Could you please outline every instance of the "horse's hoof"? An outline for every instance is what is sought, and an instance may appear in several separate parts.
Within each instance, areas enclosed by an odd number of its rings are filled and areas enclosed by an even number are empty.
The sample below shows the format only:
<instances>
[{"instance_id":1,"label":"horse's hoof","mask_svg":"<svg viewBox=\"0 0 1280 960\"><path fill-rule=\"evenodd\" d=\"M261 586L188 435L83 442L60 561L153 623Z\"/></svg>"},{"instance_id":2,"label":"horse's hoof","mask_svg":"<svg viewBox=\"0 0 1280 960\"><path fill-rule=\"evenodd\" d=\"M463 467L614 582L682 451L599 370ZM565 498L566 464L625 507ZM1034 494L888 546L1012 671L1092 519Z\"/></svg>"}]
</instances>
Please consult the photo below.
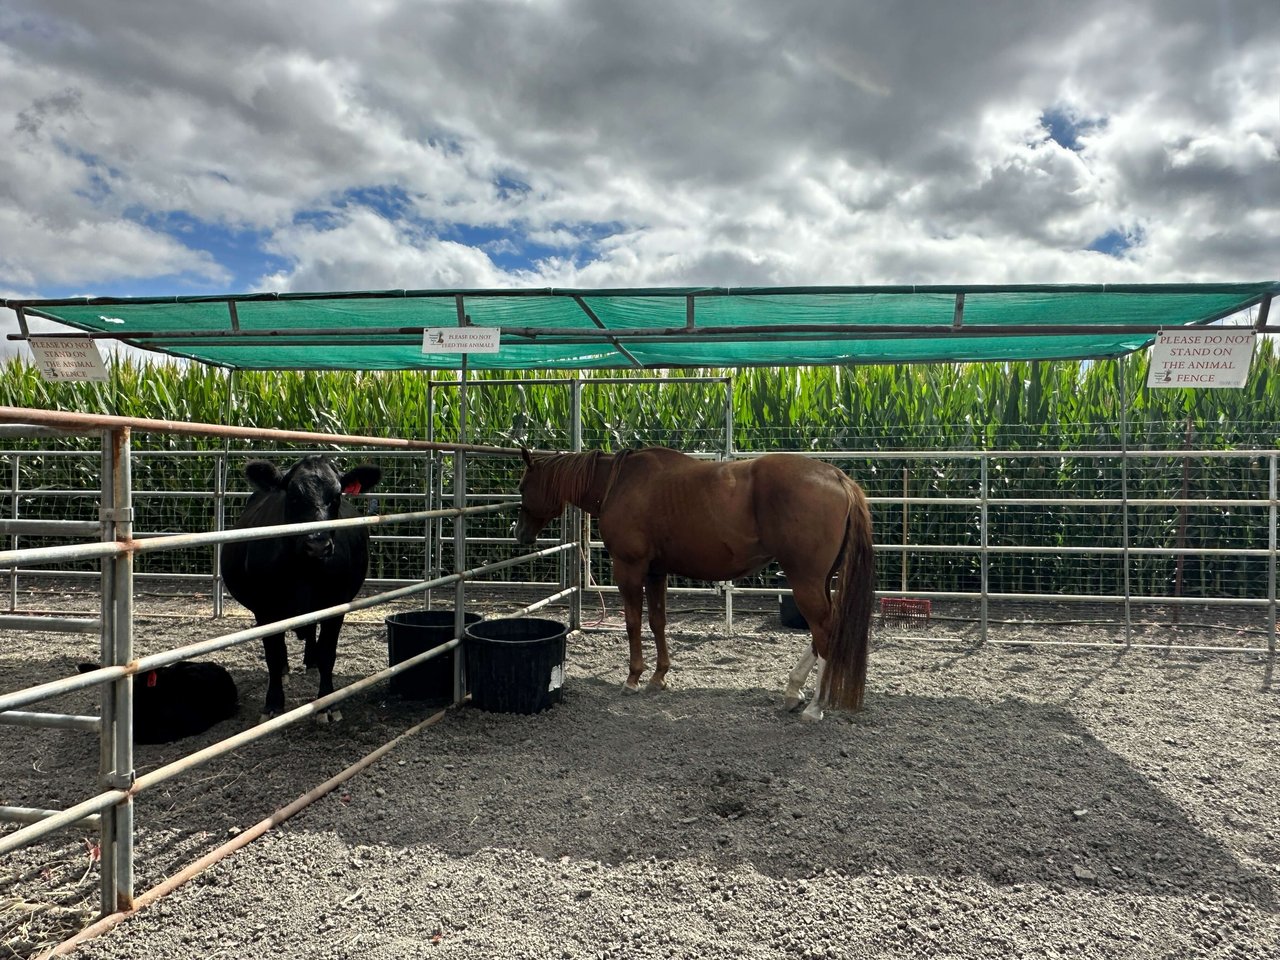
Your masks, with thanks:
<instances>
[{"instance_id":1,"label":"horse's hoof","mask_svg":"<svg viewBox=\"0 0 1280 960\"><path fill-rule=\"evenodd\" d=\"M262 723L268 721L279 715L278 712L269 712L265 711L260 714L258 723Z\"/></svg>"},{"instance_id":2,"label":"horse's hoof","mask_svg":"<svg viewBox=\"0 0 1280 960\"><path fill-rule=\"evenodd\" d=\"M821 709L813 710L807 709L800 714L802 721L809 723L816 723L821 721L824 717L824 713Z\"/></svg>"},{"instance_id":3,"label":"horse's hoof","mask_svg":"<svg viewBox=\"0 0 1280 960\"><path fill-rule=\"evenodd\" d=\"M639 692L639 685L630 681L625 681L622 687L622 692L625 694L634 694Z\"/></svg>"},{"instance_id":4,"label":"horse's hoof","mask_svg":"<svg viewBox=\"0 0 1280 960\"><path fill-rule=\"evenodd\" d=\"M787 696L784 701L784 708L785 712L794 712L805 706L806 700L800 696Z\"/></svg>"},{"instance_id":5,"label":"horse's hoof","mask_svg":"<svg viewBox=\"0 0 1280 960\"><path fill-rule=\"evenodd\" d=\"M665 680L660 680L656 681L652 680L646 685L649 692L661 692L667 690L667 685Z\"/></svg>"}]
</instances>

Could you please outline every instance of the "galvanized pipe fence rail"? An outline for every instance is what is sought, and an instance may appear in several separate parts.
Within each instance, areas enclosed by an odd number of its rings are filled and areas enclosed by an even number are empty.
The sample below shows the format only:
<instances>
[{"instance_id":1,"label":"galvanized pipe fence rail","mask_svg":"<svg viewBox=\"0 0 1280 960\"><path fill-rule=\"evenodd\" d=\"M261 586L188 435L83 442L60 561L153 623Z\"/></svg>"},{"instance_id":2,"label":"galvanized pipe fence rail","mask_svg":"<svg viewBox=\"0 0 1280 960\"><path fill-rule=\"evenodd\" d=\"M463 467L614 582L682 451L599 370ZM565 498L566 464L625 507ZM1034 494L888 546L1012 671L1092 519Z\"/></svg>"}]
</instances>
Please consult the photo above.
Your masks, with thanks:
<instances>
[{"instance_id":1,"label":"galvanized pipe fence rail","mask_svg":"<svg viewBox=\"0 0 1280 960\"><path fill-rule=\"evenodd\" d=\"M19 504L33 492L20 482L17 458L65 455L65 451L14 451L8 517L0 521L0 533L13 538L98 536L97 542L0 551L0 565L27 570L77 560L100 561L101 604L98 617L37 616L16 612L12 571L10 614L0 617L0 628L100 633L100 670L0 696L0 722L32 727L54 726L100 733L102 790L65 811L0 806L0 819L29 825L0 837L0 854L73 824L99 829L101 838L103 912L127 906L132 897L132 799L138 792L320 711L458 646L468 582L530 561L556 559L559 581L485 580L485 588L555 589L518 613L568 600L572 628L580 627L584 594L614 590L594 582L595 549L604 545L590 537L590 519L571 509L558 540L544 538L528 553L466 568L467 545L514 547L509 536L466 536L466 518L506 512L518 502L511 492L469 490L468 461L475 457L516 456L517 448L465 444L465 422L455 443L262 430L0 408L0 437L37 436L44 439L88 432L102 434L98 522L22 516ZM1123 606L1127 639L1131 607L1147 603L1265 608L1268 626L1266 647L1196 647L1162 644L1160 648L1276 654L1277 470L1280 450L1107 450L857 450L805 452L840 463L923 463L964 460L977 465L977 484L964 495L931 496L914 492L869 497L874 510L902 509L901 538L878 535L877 554L900 557L946 554L977 559L980 570L978 590L927 590L908 583L904 560L901 583L878 594L978 602L984 641L992 601L1106 602ZM401 599L449 587L455 591L455 639L138 779L132 774L131 676L338 614ZM304 616L137 659L132 654L133 558L191 547L305 532L318 526L367 527L388 543L425 543L422 579L389 578L369 584L394 588ZM423 505L426 509L255 531L226 530L228 463L239 451L134 452L130 439L133 430L375 450L380 457L427 457L422 492L378 491L386 503ZM1265 588L1248 597L1138 595L1128 589L1130 563L1144 556L1250 558L1265 565ZM1125 589L1110 593L1051 594L989 589L989 567L998 558L1049 554L1081 559L1120 558ZM1146 458L1199 462L1248 458L1265 470L1265 489L1207 497L1133 497L1131 464ZM1266 547L1144 546L1133 543L1131 515L1142 509L1246 511L1266 533ZM1121 517L1120 543L1040 544L998 542L992 512L1021 507L1085 509ZM1004 465L1048 458L1120 463L1120 485L1110 496L1071 497L1023 495L991 479ZM218 462L212 491L135 491L133 465L139 456L212 457ZM136 504L141 496L205 498L215 504L212 532L139 534ZM910 517L943 507L971 510L977 542L916 542ZM52 696L100 684L105 689L101 717L28 712L21 709ZM707 588L676 586L673 592L722 597L727 631L732 629L734 596L777 595L777 586L736 586L730 583ZM583 381L573 381L565 447L583 449ZM704 456L719 460L759 455L734 449L732 415L726 392L724 431ZM214 571L185 574L213 584L217 614L221 597L215 560ZM413 536L382 533L404 523L421 524ZM39 495L86 496L85 490L39 489ZM446 546L452 549L452 573L443 573ZM466 392L465 379L436 385Z\"/></svg>"},{"instance_id":2,"label":"galvanized pipe fence rail","mask_svg":"<svg viewBox=\"0 0 1280 960\"><path fill-rule=\"evenodd\" d=\"M890 447L802 450L807 455L836 462L867 487L874 514L901 515L901 532L877 520L876 549L897 582L882 579L879 595L963 602L977 608L982 642L1003 643L989 632L991 603L1098 603L1116 607L1131 644L1134 608L1156 605L1265 608L1268 627L1265 651L1274 653L1276 630L1276 464L1280 451L1271 449L1233 450L1133 447L1127 397L1121 395L1114 433L1118 445L1094 449L898 449ZM598 391L623 384L638 393L679 384L705 385L700 432L683 431L673 440L635 426L636 442L673 445L707 459L751 458L769 450L736 448L732 376L574 378L569 379L483 380L464 385L474 396L511 389L521 394L517 422L534 428L524 409L524 392L537 386L570 393L572 414L568 422L537 423L540 445L574 450L611 445L597 434L610 408L591 406ZM1181 579L1164 593L1154 592L1151 575L1140 581L1148 590L1134 589L1131 573L1133 566L1168 558L1200 562L1245 560L1265 566L1265 589L1250 584L1228 596L1182 588ZM1137 523L1138 514L1163 512L1195 513L1232 512L1245 515L1267 543L1242 546L1153 538ZM1144 462L1163 459L1185 473L1217 462L1247 460L1264 466L1267 484L1238 489L1208 482L1196 497L1137 482L1157 475ZM1108 541L1075 532L1074 541L1038 542L1008 515L1018 510L1077 511L1115 524ZM1047 461L1067 462L1096 459L1099 473L1112 475L1069 494L1005 482L1013 467ZM1078 560L1080 585L1034 590L1008 588L994 569L1020 558L1029 566L1055 558ZM670 592L712 599L723 606L725 631L733 632L734 596L777 596L785 587L762 576L745 583L724 582L709 588L675 580ZM945 589L908 576L909 563L931 557L975 564L973 587ZM566 515L566 525L585 524L581 577L585 596L616 593L606 570L594 569L604 544L590 535L591 520ZM972 477L971 490L934 497L919 488L937 464L965 465ZM922 542L918 520L959 507L971 510L970 529L933 534ZM869 465L894 469L901 464L903 487L891 495L858 472ZM428 383L428 423L434 423L438 396L460 388L459 380L433 380ZM434 539L433 569L444 569L443 525ZM1118 567L1113 589L1109 578L1085 574L1110 562ZM442 504L449 493L440 484L431 488L432 505ZM590 438L584 437L584 409L594 413ZM474 538L476 544L510 543L505 537ZM492 589L526 585L514 581L485 584ZM1194 649L1171 641L1161 649ZM922 475L911 490L912 474ZM544 411L564 404L544 403Z\"/></svg>"},{"instance_id":3,"label":"galvanized pipe fence rail","mask_svg":"<svg viewBox=\"0 0 1280 960\"><path fill-rule=\"evenodd\" d=\"M880 595L974 602L978 605L982 639L987 640L990 605L997 602L1103 603L1116 606L1129 630L1134 606L1265 607L1268 630L1274 637L1276 616L1277 462L1280 450L1123 451L1117 449L933 451L851 450L809 453L838 463L897 462L914 471L921 462L967 464L977 480L967 493L932 496L915 492L868 496L875 512L892 509L902 512L901 535L889 524L877 529L877 554L895 558L903 579L897 584L882 581ZM1253 596L1157 593L1126 590L1124 580L1117 580L1117 589L1043 592L991 589L987 581L993 560L1013 558L1078 557L1082 567L1105 557L1119 561L1124 570L1142 558L1251 559L1266 567ZM1215 461L1250 460L1266 473L1266 487L1211 496L1132 496L1128 490L1129 469L1122 472L1120 488L1111 496L1032 496L991 481L1000 466L1054 459L1128 463L1154 457L1205 465ZM992 519L993 512L1013 508L1068 508L1128 518L1136 511L1219 511L1250 515L1265 534L1265 546L1213 546L1195 543L1142 545L1127 521L1114 543L1028 543ZM424 560L412 579L399 569L392 576L368 578L370 586L396 586L443 574L453 540L445 526L456 491L440 480L451 473L437 451L430 451L423 491L380 490L378 496L389 505L425 505L434 514L416 510L413 517L425 517L423 529L408 536L377 532L391 529L377 524L372 538L375 546L413 544ZM928 555L974 558L980 571L977 589L938 589L906 582L907 559ZM85 490L25 489L16 479L9 492L11 520L0 520L0 533L9 534L14 543L48 529L84 533L97 523L21 518L21 502L28 497L85 496ZM97 632L101 623L96 617L33 617L16 609L18 567L11 566L9 614L0 613L0 627ZM973 536L921 543L910 519L926 517L929 509L971 509ZM588 593L612 593L607 572L595 568L593 558L601 556L601 542L587 538L581 558L563 552L554 583L566 583L570 567L589 584ZM723 583L712 587L676 585L671 591L710 598L724 605L726 629L732 631L733 597L777 595L778 586ZM223 490L135 491L134 501L153 496L213 501L213 530L224 529L228 504L248 494ZM222 589L216 558L209 572L135 574L135 579L204 581L212 586L215 616L222 614ZM516 503L508 483L505 491L463 491L463 505ZM495 591L539 589L550 585L550 580L489 580L484 587ZM473 548L515 549L510 535L491 534L466 537ZM193 454L218 460L217 475L226 475L228 458L246 457L244 452L207 451ZM62 571L23 567L29 576L95 576L89 571ZM23 456L49 462L58 451L35 450L6 453L16 461ZM205 535L186 535L186 540L165 540L165 549L208 543ZM708 458L748 458L757 452L723 450L702 455ZM139 533L135 520L134 536L138 545L169 536L162 531ZM378 453L393 460L414 454L391 450ZM574 529L581 519L568 515L563 528ZM57 556L31 552L28 557ZM153 552L139 546L137 555ZM149 450L144 456L165 456Z\"/></svg>"},{"instance_id":4,"label":"galvanized pipe fence rail","mask_svg":"<svg viewBox=\"0 0 1280 960\"><path fill-rule=\"evenodd\" d=\"M469 568L465 566L466 518L510 510L511 501L467 506L463 494L467 456L513 456L518 449L454 443L233 428L211 424L192 424L0 407L4 436L101 434L101 482L98 524L68 526L11 517L6 534L100 535L98 541L0 551L0 566L21 566L91 560L100 561L101 613L96 619L24 616L0 617L0 627L66 632L100 631L99 669L0 695L0 723L98 732L100 740L99 792L63 811L0 805L0 820L28 824L0 836L0 854L6 854L72 825L97 829L100 833L102 914L128 910L134 902L133 799L143 791L299 721L460 646L467 583L497 570L579 549L574 540ZM458 495L453 506L394 514L379 514L334 521L136 538L133 534L132 457L131 433L135 430L198 436L225 436L281 443L293 442L409 450L433 456L447 451L453 458ZM137 658L133 654L134 556L189 547L303 534L314 530L430 523L440 516L451 516L455 524L454 571L310 613ZM139 777L133 768L133 677L154 669L346 613L418 595L443 586L454 586L456 595L454 639ZM98 684L103 690L101 717L22 711L22 707ZM524 608L530 610L577 595L577 583L561 583L559 591ZM461 699L461 658L455 658L454 701Z\"/></svg>"},{"instance_id":5,"label":"galvanized pipe fence rail","mask_svg":"<svg viewBox=\"0 0 1280 960\"><path fill-rule=\"evenodd\" d=\"M1280 450L1181 450L1173 451L1084 449L1028 451L1021 450L948 451L888 450L810 451L806 455L834 462L965 462L976 465L977 487L968 495L929 496L915 493L867 496L873 512L887 508L902 510L901 536L890 540L880 528L875 548L878 557L898 556L903 581L896 585L882 583L876 597L899 597L976 603L981 643L1020 645L1027 641L1002 639L990 636L991 603L1107 604L1117 607L1128 646L1132 644L1133 610L1138 607L1233 607L1265 611L1267 638L1257 646L1193 645L1172 641L1157 645L1163 651L1276 654L1277 639L1278 478ZM997 490L992 480L992 464L1044 459L1089 459L1126 464L1154 457L1192 461L1244 460L1265 462L1266 489L1257 496L1143 497L1129 495L1129 469L1122 469L1120 487L1114 496L1069 497L1024 495ZM1129 567L1136 558L1254 558L1265 565L1265 577L1253 596L1222 596L1135 592L1130 588ZM1135 545L1131 515L1141 509L1166 511L1191 510L1252 511L1266 537L1266 546ZM1120 589L1114 592L1023 592L989 589L990 565L995 558L1036 557L1077 558L1081 561L1113 557L1121 563ZM1026 507L1083 509L1102 516L1109 512L1121 519L1117 543L1048 544L996 542L992 511ZM930 554L975 558L979 569L977 590L943 590L907 584L907 558ZM977 542L917 542L909 518L914 507L923 513L930 508L971 508ZM783 585L741 585L730 581L710 586L672 586L668 592L718 599L723 608L726 633L733 631L733 597L775 597L786 591ZM617 594L605 571L593 570L590 557L605 544L585 535L587 558L584 579L584 603L592 595ZM702 455L708 459L750 459L759 452L731 451ZM1041 641L1042 646L1079 646L1077 641ZM1096 646L1113 646L1112 641L1099 641Z\"/></svg>"}]
</instances>

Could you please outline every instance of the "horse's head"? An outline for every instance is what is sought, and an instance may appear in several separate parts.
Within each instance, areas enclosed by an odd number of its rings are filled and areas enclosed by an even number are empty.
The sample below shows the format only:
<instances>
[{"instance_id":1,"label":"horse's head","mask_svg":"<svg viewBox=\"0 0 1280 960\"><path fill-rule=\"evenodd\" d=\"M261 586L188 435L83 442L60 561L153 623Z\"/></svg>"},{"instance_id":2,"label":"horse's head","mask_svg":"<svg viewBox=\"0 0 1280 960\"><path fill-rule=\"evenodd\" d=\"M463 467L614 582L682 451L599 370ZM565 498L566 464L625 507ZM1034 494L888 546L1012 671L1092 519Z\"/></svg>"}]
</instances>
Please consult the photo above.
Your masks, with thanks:
<instances>
[{"instance_id":1,"label":"horse's head","mask_svg":"<svg viewBox=\"0 0 1280 960\"><path fill-rule=\"evenodd\" d=\"M547 467L541 458L535 458L526 447L520 449L525 463L525 470L520 483L521 505L519 515L514 528L514 535L518 543L525 546L533 544L540 531L553 519L562 513L567 500L554 481L555 472Z\"/></svg>"}]
</instances>

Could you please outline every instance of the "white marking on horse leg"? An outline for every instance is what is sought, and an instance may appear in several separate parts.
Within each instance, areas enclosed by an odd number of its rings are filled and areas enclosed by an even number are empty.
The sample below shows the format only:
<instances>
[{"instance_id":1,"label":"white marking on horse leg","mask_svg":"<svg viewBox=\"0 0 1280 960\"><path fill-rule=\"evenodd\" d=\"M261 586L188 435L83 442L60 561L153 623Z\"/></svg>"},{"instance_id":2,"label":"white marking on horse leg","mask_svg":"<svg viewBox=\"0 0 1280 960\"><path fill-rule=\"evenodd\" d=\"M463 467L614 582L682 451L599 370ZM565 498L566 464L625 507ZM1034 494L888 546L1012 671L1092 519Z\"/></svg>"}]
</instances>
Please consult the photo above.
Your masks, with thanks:
<instances>
[{"instance_id":1,"label":"white marking on horse leg","mask_svg":"<svg viewBox=\"0 0 1280 960\"><path fill-rule=\"evenodd\" d=\"M814 696L802 714L802 719L812 722L822 721L824 714L821 703L821 691L823 676L825 670L826 662L824 658L816 657L817 664Z\"/></svg>"},{"instance_id":2,"label":"white marking on horse leg","mask_svg":"<svg viewBox=\"0 0 1280 960\"><path fill-rule=\"evenodd\" d=\"M804 652L788 677L784 693L785 697L784 704L785 710L794 711L803 703L802 688L817 659L811 645L807 645Z\"/></svg>"}]
</instances>

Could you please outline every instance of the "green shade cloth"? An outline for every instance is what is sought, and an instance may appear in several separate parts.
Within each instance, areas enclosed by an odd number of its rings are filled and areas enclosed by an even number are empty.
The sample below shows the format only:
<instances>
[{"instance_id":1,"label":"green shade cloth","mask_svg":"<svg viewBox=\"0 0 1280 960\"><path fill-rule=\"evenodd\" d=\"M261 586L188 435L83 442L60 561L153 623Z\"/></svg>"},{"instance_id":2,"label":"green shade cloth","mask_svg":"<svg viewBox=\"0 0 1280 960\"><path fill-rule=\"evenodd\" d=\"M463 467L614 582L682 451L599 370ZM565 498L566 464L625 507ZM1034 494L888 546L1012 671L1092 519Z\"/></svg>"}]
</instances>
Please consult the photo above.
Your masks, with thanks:
<instances>
[{"instance_id":1,"label":"green shade cloth","mask_svg":"<svg viewBox=\"0 0 1280 960\"><path fill-rule=\"evenodd\" d=\"M422 352L422 328L458 326L460 309L472 325L502 328L500 352L469 354L469 369L521 370L775 366L1116 357L1150 345L1158 329L1210 323L1270 301L1280 281L1232 284L999 286L473 290L231 295L198 297L3 301L5 306L87 331L112 333L133 346L236 369L458 369L461 354Z\"/></svg>"}]
</instances>

